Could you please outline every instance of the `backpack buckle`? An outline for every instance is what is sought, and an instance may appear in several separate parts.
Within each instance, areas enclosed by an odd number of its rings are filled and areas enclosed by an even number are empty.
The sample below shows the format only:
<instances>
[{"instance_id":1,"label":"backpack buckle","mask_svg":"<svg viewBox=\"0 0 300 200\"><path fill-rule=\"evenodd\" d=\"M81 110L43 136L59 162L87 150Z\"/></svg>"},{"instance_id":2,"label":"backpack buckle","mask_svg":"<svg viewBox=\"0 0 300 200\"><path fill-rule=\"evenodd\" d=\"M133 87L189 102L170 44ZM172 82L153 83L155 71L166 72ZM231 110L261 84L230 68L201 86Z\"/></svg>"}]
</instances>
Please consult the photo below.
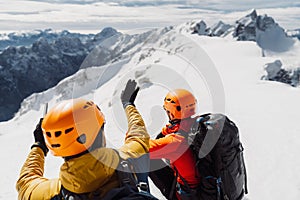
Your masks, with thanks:
<instances>
[{"instance_id":1,"label":"backpack buckle","mask_svg":"<svg viewBox=\"0 0 300 200\"><path fill-rule=\"evenodd\" d=\"M237 150L242 151L240 152L244 151L244 148L241 143L237 146Z\"/></svg>"},{"instance_id":2,"label":"backpack buckle","mask_svg":"<svg viewBox=\"0 0 300 200\"><path fill-rule=\"evenodd\" d=\"M137 187L140 193L142 191L148 192L148 184L145 182L139 182L137 185Z\"/></svg>"}]
</instances>

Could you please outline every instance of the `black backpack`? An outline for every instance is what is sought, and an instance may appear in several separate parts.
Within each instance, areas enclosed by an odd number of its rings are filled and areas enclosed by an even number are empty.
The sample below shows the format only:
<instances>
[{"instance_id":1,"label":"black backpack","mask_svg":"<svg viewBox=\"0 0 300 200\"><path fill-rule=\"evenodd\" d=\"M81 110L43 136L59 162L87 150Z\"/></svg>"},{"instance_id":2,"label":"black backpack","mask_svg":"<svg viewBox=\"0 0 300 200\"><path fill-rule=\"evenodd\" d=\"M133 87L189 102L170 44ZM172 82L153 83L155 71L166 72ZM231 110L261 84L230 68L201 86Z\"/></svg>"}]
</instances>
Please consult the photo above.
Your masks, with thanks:
<instances>
[{"instance_id":1,"label":"black backpack","mask_svg":"<svg viewBox=\"0 0 300 200\"><path fill-rule=\"evenodd\" d=\"M199 199L208 200L241 200L244 195L248 193L247 188L247 184L246 169L243 156L243 147L240 141L238 128L229 118L222 114L205 114L196 118L196 121L187 137L190 147L194 153L197 160L197 167L201 177L201 181L198 192Z\"/></svg>"},{"instance_id":2,"label":"black backpack","mask_svg":"<svg viewBox=\"0 0 300 200\"><path fill-rule=\"evenodd\" d=\"M148 176L147 172L149 171L149 159L149 154L147 154L135 159L131 158L126 160L121 159L118 167L116 171L120 184L120 188L115 188L109 191L101 200L158 200L157 198L150 194L148 183ZM67 190L67 189L62 186L61 189L60 194L52 198L51 200L89 200L91 199L96 200L100 200L100 194L97 194L97 192L94 192L86 194L77 194Z\"/></svg>"},{"instance_id":3,"label":"black backpack","mask_svg":"<svg viewBox=\"0 0 300 200\"><path fill-rule=\"evenodd\" d=\"M121 159L117 172L121 187L113 189L106 194L102 200L159 200L150 193L148 181L148 174L150 165L149 154L145 154L138 158L130 158L126 160Z\"/></svg>"}]
</instances>

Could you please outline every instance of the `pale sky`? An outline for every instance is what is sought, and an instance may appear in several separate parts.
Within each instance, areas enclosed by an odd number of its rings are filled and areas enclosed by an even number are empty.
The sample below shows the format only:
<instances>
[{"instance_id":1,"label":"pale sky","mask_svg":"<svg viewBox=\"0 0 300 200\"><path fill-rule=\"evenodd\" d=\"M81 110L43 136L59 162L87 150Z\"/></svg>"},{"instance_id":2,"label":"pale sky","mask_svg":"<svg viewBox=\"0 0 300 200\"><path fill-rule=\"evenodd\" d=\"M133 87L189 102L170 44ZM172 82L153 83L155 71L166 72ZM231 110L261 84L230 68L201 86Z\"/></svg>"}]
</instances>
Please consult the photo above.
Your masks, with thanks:
<instances>
[{"instance_id":1,"label":"pale sky","mask_svg":"<svg viewBox=\"0 0 300 200\"><path fill-rule=\"evenodd\" d=\"M199 1L195 0L161 0L157 1L143 0L114 0L110 1L106 0L102 1L90 0L47 0L43 1L31 0L0 0L0 32L21 31L51 28L55 30L64 30L64 29L83 32L98 32L105 27L110 26L119 30L128 31L173 25L177 25L192 20L204 20L210 25L222 20L228 23L232 23L249 12L252 8L256 8L259 14L267 14L273 17L282 26L287 29L291 29L300 28L300 0L288 0L284 1L270 0L261 1L257 0L248 1L242 0L203 0Z\"/></svg>"}]
</instances>

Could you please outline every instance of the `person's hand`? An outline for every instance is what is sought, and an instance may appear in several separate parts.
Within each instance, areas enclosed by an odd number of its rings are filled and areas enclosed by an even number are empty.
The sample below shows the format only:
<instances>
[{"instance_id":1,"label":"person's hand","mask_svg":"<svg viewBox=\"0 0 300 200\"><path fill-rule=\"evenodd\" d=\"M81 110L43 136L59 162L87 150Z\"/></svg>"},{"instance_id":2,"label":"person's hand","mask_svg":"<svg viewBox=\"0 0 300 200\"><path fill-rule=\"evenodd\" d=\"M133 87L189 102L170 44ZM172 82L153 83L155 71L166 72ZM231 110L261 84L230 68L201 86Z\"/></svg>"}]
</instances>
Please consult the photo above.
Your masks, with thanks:
<instances>
[{"instance_id":1,"label":"person's hand","mask_svg":"<svg viewBox=\"0 0 300 200\"><path fill-rule=\"evenodd\" d=\"M131 105L135 106L134 103L135 100L138 92L139 91L139 87L137 87L137 84L135 80L133 80L129 79L124 90L122 91L121 96L121 101L123 105L124 108L126 108L126 106Z\"/></svg>"},{"instance_id":2,"label":"person's hand","mask_svg":"<svg viewBox=\"0 0 300 200\"><path fill-rule=\"evenodd\" d=\"M41 118L39 122L36 126L36 128L33 133L35 142L31 147L31 148L36 147L40 147L43 151L45 156L46 156L49 150L46 145L41 126L42 124L43 118Z\"/></svg>"},{"instance_id":3,"label":"person's hand","mask_svg":"<svg viewBox=\"0 0 300 200\"><path fill-rule=\"evenodd\" d=\"M164 136L169 134L178 132L180 125L180 123L176 123L174 124L168 124L164 127L162 129L161 134L165 135Z\"/></svg>"}]
</instances>

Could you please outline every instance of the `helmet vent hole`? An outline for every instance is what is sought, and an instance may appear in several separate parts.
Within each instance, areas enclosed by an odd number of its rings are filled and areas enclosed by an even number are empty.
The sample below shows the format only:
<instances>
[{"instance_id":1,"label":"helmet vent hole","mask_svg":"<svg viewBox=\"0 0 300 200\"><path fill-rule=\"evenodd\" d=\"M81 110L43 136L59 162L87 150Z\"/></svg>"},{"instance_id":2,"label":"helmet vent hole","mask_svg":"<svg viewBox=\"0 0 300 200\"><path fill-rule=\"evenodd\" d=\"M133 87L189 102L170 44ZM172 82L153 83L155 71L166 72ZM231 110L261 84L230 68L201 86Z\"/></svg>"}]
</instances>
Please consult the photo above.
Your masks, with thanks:
<instances>
[{"instance_id":1,"label":"helmet vent hole","mask_svg":"<svg viewBox=\"0 0 300 200\"><path fill-rule=\"evenodd\" d=\"M93 106L93 102L91 101L88 102L87 101L83 108L84 109L86 109L90 107L91 106Z\"/></svg>"},{"instance_id":2,"label":"helmet vent hole","mask_svg":"<svg viewBox=\"0 0 300 200\"><path fill-rule=\"evenodd\" d=\"M58 144L52 144L51 147L54 148L58 148L62 145Z\"/></svg>"},{"instance_id":3,"label":"helmet vent hole","mask_svg":"<svg viewBox=\"0 0 300 200\"><path fill-rule=\"evenodd\" d=\"M80 135L77 139L77 143L78 142L82 144L84 144L86 141L86 134L84 134Z\"/></svg>"},{"instance_id":4,"label":"helmet vent hole","mask_svg":"<svg viewBox=\"0 0 300 200\"><path fill-rule=\"evenodd\" d=\"M46 135L51 138L51 133L50 132L46 132Z\"/></svg>"},{"instance_id":5,"label":"helmet vent hole","mask_svg":"<svg viewBox=\"0 0 300 200\"><path fill-rule=\"evenodd\" d=\"M71 127L73 128L69 128L65 130L65 134L67 134L73 130L75 128Z\"/></svg>"},{"instance_id":6,"label":"helmet vent hole","mask_svg":"<svg viewBox=\"0 0 300 200\"><path fill-rule=\"evenodd\" d=\"M181 111L181 106L178 106L176 107L177 111Z\"/></svg>"},{"instance_id":7,"label":"helmet vent hole","mask_svg":"<svg viewBox=\"0 0 300 200\"><path fill-rule=\"evenodd\" d=\"M59 137L60 136L62 132L60 131L56 131L55 133L55 137Z\"/></svg>"},{"instance_id":8,"label":"helmet vent hole","mask_svg":"<svg viewBox=\"0 0 300 200\"><path fill-rule=\"evenodd\" d=\"M83 109L87 109L89 106L90 105L84 105Z\"/></svg>"}]
</instances>

